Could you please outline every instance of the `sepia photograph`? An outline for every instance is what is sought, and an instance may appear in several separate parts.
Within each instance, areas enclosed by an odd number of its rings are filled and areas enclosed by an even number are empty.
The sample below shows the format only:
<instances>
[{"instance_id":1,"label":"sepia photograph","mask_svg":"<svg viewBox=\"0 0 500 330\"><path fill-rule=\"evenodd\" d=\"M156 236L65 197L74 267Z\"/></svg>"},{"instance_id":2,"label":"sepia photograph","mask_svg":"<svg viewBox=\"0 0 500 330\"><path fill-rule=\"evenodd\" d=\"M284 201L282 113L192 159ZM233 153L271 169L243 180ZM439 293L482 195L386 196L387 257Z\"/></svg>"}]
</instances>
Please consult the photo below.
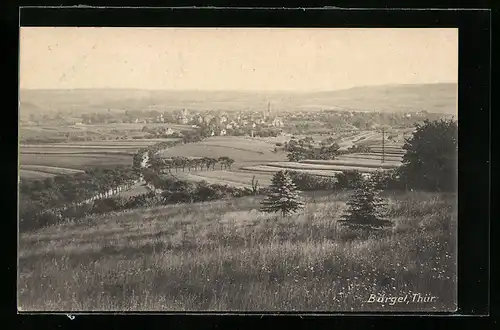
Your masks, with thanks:
<instances>
[{"instance_id":1,"label":"sepia photograph","mask_svg":"<svg viewBox=\"0 0 500 330\"><path fill-rule=\"evenodd\" d=\"M18 183L18 254L17 305L20 312L451 312L457 311L458 115L458 28L201 28L21 27L19 32Z\"/></svg>"}]
</instances>

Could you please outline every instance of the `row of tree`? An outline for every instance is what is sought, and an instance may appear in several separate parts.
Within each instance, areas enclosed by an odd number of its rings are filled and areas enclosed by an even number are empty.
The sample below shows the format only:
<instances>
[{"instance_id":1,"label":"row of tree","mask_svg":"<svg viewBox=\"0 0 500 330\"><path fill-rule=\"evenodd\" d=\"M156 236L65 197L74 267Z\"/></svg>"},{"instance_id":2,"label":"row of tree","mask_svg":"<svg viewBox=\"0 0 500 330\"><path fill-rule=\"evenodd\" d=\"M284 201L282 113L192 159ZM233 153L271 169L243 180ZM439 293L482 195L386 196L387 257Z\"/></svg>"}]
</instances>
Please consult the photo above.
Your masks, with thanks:
<instances>
[{"instance_id":1,"label":"row of tree","mask_svg":"<svg viewBox=\"0 0 500 330\"><path fill-rule=\"evenodd\" d=\"M140 149L134 154L132 163L132 167L136 173L140 174L144 166L144 161L148 158L155 157L159 151L176 146L185 142L181 140L175 140L173 141L163 141L145 148Z\"/></svg>"},{"instance_id":2,"label":"row of tree","mask_svg":"<svg viewBox=\"0 0 500 330\"><path fill-rule=\"evenodd\" d=\"M154 171L159 173L165 171L171 172L174 169L177 173L179 170L185 171L186 168L189 172L191 169L198 170L215 170L216 165L219 165L221 170L224 169L231 169L232 164L236 161L228 157L211 158L211 157L192 158L186 157L177 157L165 158L154 156L149 159L149 168Z\"/></svg>"},{"instance_id":3,"label":"row of tree","mask_svg":"<svg viewBox=\"0 0 500 330\"><path fill-rule=\"evenodd\" d=\"M170 172L174 169L177 173L180 170L184 171L187 169L188 171L195 170L215 170L215 166L219 165L221 170L230 168L235 161L228 157L221 157L217 158L209 157L183 157L179 156L175 157L165 158L159 156L159 151L173 147L180 144L195 143L203 140L210 136L205 125L194 131L184 131L182 140L168 141L161 142L148 147L140 149L133 157L133 168L139 173L144 173L146 167L156 173L160 173L164 171Z\"/></svg>"}]
</instances>

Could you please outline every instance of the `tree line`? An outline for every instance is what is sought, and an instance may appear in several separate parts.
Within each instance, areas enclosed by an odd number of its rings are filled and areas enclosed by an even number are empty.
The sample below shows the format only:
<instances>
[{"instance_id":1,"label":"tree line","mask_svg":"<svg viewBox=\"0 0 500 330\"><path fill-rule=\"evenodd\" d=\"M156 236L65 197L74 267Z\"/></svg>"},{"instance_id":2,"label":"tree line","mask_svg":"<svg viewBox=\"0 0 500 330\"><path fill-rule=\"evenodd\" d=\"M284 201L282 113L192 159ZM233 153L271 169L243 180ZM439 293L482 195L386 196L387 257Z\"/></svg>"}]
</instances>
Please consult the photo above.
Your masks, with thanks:
<instances>
[{"instance_id":1,"label":"tree line","mask_svg":"<svg viewBox=\"0 0 500 330\"><path fill-rule=\"evenodd\" d=\"M181 170L184 172L186 169L191 172L191 169L198 170L215 170L217 164L220 169L230 169L235 160L225 156L217 158L207 157L196 158L186 157L177 157L165 158L154 156L149 159L149 167L154 171L160 173L167 171L170 172L174 169L176 173Z\"/></svg>"},{"instance_id":2,"label":"tree line","mask_svg":"<svg viewBox=\"0 0 500 330\"><path fill-rule=\"evenodd\" d=\"M114 168L96 168L90 169L82 173L78 173L65 175L59 175L41 180L21 180L19 187L19 215L20 221L29 221L33 217L48 210L60 208L67 206L76 205L82 201L95 199L97 196L104 197L110 195L119 189L125 189L135 183L138 179L137 175L130 167L118 166Z\"/></svg>"},{"instance_id":3,"label":"tree line","mask_svg":"<svg viewBox=\"0 0 500 330\"><path fill-rule=\"evenodd\" d=\"M217 158L209 157L187 157L177 156L168 158L160 157L159 152L165 149L171 148L178 145L199 142L209 137L200 130L196 131L188 131L184 132L182 140L169 141L165 141L140 149L134 154L132 166L137 173L141 173L145 168L149 168L155 172L159 173L165 171L170 171L174 170L177 172L180 170L184 171L188 168L188 171L200 169L200 170L209 169L215 170L215 166L219 165L221 169L230 169L232 165L235 161L229 157L222 156Z\"/></svg>"}]
</instances>

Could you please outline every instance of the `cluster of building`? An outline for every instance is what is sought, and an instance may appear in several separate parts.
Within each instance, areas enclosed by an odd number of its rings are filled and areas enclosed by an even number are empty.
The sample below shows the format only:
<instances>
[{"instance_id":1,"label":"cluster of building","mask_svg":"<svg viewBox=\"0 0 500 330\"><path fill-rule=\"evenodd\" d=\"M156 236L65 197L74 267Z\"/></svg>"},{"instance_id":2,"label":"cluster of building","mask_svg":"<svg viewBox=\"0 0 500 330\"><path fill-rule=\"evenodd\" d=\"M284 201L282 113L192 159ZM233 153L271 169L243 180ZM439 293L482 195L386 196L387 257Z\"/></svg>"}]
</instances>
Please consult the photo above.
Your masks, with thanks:
<instances>
[{"instance_id":1,"label":"cluster of building","mask_svg":"<svg viewBox=\"0 0 500 330\"><path fill-rule=\"evenodd\" d=\"M176 119L179 124L202 126L208 127L212 129L212 135L226 135L228 130L233 130L243 128L259 129L260 128L280 128L284 127L284 122L279 116L273 115L269 103L267 111L260 111L239 112L235 113L207 111L205 113L197 112L191 112L186 109L181 110L177 115ZM157 119L162 121L162 116Z\"/></svg>"}]
</instances>

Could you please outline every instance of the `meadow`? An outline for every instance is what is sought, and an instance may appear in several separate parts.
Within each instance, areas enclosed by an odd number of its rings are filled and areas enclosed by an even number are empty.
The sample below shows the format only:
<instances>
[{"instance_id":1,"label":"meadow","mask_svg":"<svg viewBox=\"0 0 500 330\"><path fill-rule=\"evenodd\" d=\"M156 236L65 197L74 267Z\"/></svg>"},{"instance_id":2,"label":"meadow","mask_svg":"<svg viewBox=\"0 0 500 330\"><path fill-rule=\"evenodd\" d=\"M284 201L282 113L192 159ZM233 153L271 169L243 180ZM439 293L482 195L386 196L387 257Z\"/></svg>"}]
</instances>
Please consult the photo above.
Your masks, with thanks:
<instances>
[{"instance_id":1,"label":"meadow","mask_svg":"<svg viewBox=\"0 0 500 330\"><path fill-rule=\"evenodd\" d=\"M361 153L345 154L338 157L335 159L359 159L372 160L376 160L380 161L382 158L382 153L377 153L374 152L370 153ZM385 160L390 161L397 161L401 162L403 157L400 155L387 155L387 153L384 157Z\"/></svg>"},{"instance_id":2,"label":"meadow","mask_svg":"<svg viewBox=\"0 0 500 330\"><path fill-rule=\"evenodd\" d=\"M49 178L54 176L54 174L43 172L42 172L35 170L28 170L21 168L19 171L19 176L25 179L37 179L35 180Z\"/></svg>"},{"instance_id":3,"label":"meadow","mask_svg":"<svg viewBox=\"0 0 500 330\"><path fill-rule=\"evenodd\" d=\"M388 155L396 155L403 156L405 153L405 151L400 148L393 148L383 147L385 148L380 147L376 146L378 147L372 147L370 148L372 152L380 153L381 154L383 152Z\"/></svg>"},{"instance_id":4,"label":"meadow","mask_svg":"<svg viewBox=\"0 0 500 330\"><path fill-rule=\"evenodd\" d=\"M71 311L191 311L201 310L222 311L352 311L411 311L455 311L456 304L456 194L411 192L385 193L388 203L387 218L393 221L395 227L368 236L339 227L336 222L344 212L349 192L316 192L306 195L306 209L287 218L258 212L261 196L248 197L197 204L183 204L89 216L77 222L68 222L19 235L18 305L20 310ZM414 293L427 294L438 297L435 303L416 304L367 303L371 294L391 296Z\"/></svg>"},{"instance_id":5,"label":"meadow","mask_svg":"<svg viewBox=\"0 0 500 330\"><path fill-rule=\"evenodd\" d=\"M143 137L148 134L142 131L143 126L152 127L158 127L171 128L178 131L195 129L189 125L183 125L163 123L162 124L146 123L120 123L98 124L72 125L28 125L23 123L20 127L20 132L19 136L22 141L33 140L55 139L61 142L68 142L68 136L89 137L99 142L102 140L111 139L111 140L136 137Z\"/></svg>"},{"instance_id":6,"label":"meadow","mask_svg":"<svg viewBox=\"0 0 500 330\"><path fill-rule=\"evenodd\" d=\"M281 169L285 169L331 177L343 170L349 169L369 173L379 168L390 169L400 165L403 151L400 145L390 144L385 148L386 156L384 164L380 161L382 153L376 139L379 133L368 131L362 131L355 134L344 134L343 146L349 146L364 136L363 142L370 141L371 153L360 153L341 155L334 160L327 161L315 160L304 160L299 163L287 162L286 153L282 152L274 152L278 138L259 138L224 136L208 138L204 141L177 146L161 151L159 155L166 158L175 156L192 157L229 157L235 160L231 170L218 172L211 174L203 171L191 172L182 175L185 179L196 181L204 180L210 183L226 184L240 187L250 186L251 176L255 175L262 182L269 182L269 175ZM44 178L50 175L64 174L74 170L84 170L97 166L131 165L133 154L139 149L163 141L177 139L149 139L145 140L112 140L33 144L21 144L20 149L21 178ZM48 166L54 168L49 172L40 169ZM123 124L125 128L136 124Z\"/></svg>"},{"instance_id":7,"label":"meadow","mask_svg":"<svg viewBox=\"0 0 500 330\"><path fill-rule=\"evenodd\" d=\"M217 171L203 171L175 172L174 175L180 178L193 181L205 181L212 184L225 184L240 187L251 187L251 182L253 175L263 184L269 182L271 175L280 170L288 170L328 177L333 177L344 170L357 170L363 173L371 173L381 169L394 169L401 165L404 151L401 144L388 143L384 162L381 161L382 153L379 141L375 140L378 133L368 131L349 136L347 145L362 136L366 138L372 151L368 153L352 153L339 155L333 160L303 160L299 162L287 162L285 152L274 152L275 138L223 137L212 137L200 142L178 146L163 150L160 155L164 157L182 156L187 157L215 157L228 156L236 161L230 169Z\"/></svg>"},{"instance_id":8,"label":"meadow","mask_svg":"<svg viewBox=\"0 0 500 330\"><path fill-rule=\"evenodd\" d=\"M206 181L211 184L227 184L233 186L251 188L251 183L253 178L258 181L259 187L265 187L270 185L272 176L272 173L251 173L235 170L231 171L227 170L218 170L214 171L202 171L184 172L172 173L177 177L187 180L196 181Z\"/></svg>"},{"instance_id":9,"label":"meadow","mask_svg":"<svg viewBox=\"0 0 500 330\"><path fill-rule=\"evenodd\" d=\"M278 162L265 164L268 166L272 166L284 168L306 169L333 170L341 170L350 168L357 169L366 167L367 168L383 168L387 169L399 167L399 164L395 162L387 162L383 163L371 160L342 160L336 159L334 160L327 160L323 161L319 160L306 160L299 162Z\"/></svg>"},{"instance_id":10,"label":"meadow","mask_svg":"<svg viewBox=\"0 0 500 330\"><path fill-rule=\"evenodd\" d=\"M21 170L19 175L23 178L43 178L49 175L65 174L80 170L85 170L97 166L131 165L133 156L138 150L162 141L172 141L177 139L174 138L170 139L125 140L111 141L91 141L37 144L21 144L19 147L20 157L19 161ZM50 167L51 171L45 170Z\"/></svg>"},{"instance_id":11,"label":"meadow","mask_svg":"<svg viewBox=\"0 0 500 330\"><path fill-rule=\"evenodd\" d=\"M189 144L181 145L166 149L159 153L161 157L190 157L194 156L199 157L211 157L215 158L222 157L229 157L235 160L233 167L238 168L245 165L258 164L267 162L280 161L286 160L286 154L273 152L275 145L264 140L260 139L254 139L246 137L212 137L203 141Z\"/></svg>"},{"instance_id":12,"label":"meadow","mask_svg":"<svg viewBox=\"0 0 500 330\"><path fill-rule=\"evenodd\" d=\"M118 165L132 165L132 159L131 155L113 154L104 155L102 154L98 155L92 154L73 154L69 155L59 154L43 154L39 155L35 154L25 154L21 153L19 157L20 168L26 165L43 166L48 166L60 168L59 174L63 174L72 169L75 170L84 170L99 166L106 167L110 167Z\"/></svg>"},{"instance_id":13,"label":"meadow","mask_svg":"<svg viewBox=\"0 0 500 330\"><path fill-rule=\"evenodd\" d=\"M20 168L22 170L36 172L50 174L54 175L65 174L73 174L77 173L82 172L81 170L66 168L56 167L52 166L34 165L21 165Z\"/></svg>"},{"instance_id":14,"label":"meadow","mask_svg":"<svg viewBox=\"0 0 500 330\"><path fill-rule=\"evenodd\" d=\"M259 165L253 166L246 166L241 168L240 170L250 173L264 173L273 174L281 170L287 170L285 169L291 170L296 172L313 174L319 176L331 177L335 177L335 174L342 171L328 170L309 169L305 168L299 169L285 168L277 166Z\"/></svg>"},{"instance_id":15,"label":"meadow","mask_svg":"<svg viewBox=\"0 0 500 330\"><path fill-rule=\"evenodd\" d=\"M316 165L325 166L337 166L337 165L350 167L349 166L355 167L360 166L370 168L378 168L391 169L400 166L401 162L398 161L388 160L381 162L381 159L366 159L362 158L354 159L345 159L340 156L333 160L304 160L294 164ZM278 166L279 166L279 163L274 163Z\"/></svg>"}]
</instances>

